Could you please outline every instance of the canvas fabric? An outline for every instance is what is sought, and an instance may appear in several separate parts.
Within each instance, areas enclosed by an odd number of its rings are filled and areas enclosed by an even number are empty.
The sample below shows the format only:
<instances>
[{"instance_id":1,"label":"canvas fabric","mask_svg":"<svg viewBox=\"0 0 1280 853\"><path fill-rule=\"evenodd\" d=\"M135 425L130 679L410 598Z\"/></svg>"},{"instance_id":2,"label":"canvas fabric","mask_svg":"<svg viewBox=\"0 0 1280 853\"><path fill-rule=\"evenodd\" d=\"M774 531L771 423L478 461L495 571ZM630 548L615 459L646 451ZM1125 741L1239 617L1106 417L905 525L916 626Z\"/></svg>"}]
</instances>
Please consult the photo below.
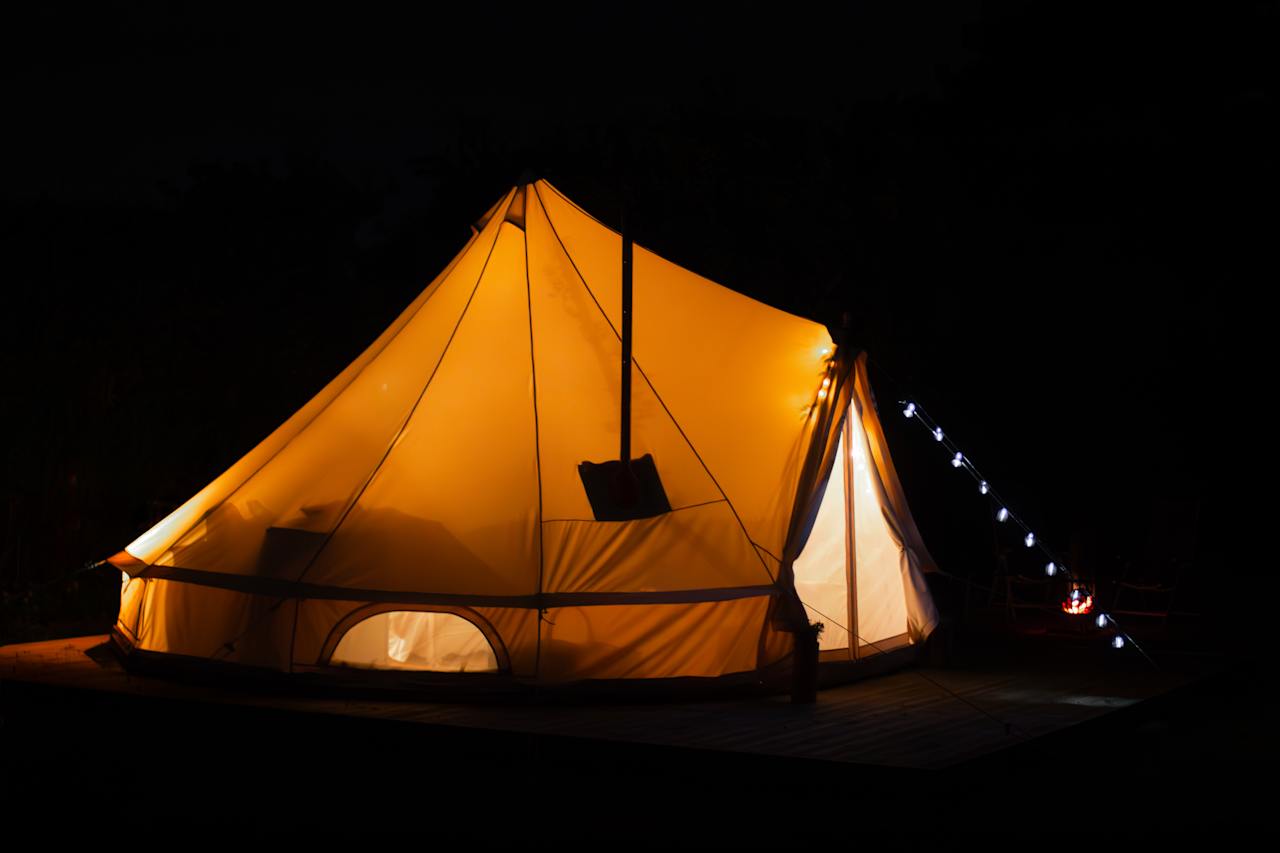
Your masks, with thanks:
<instances>
[{"instance_id":1,"label":"canvas fabric","mask_svg":"<svg viewBox=\"0 0 1280 853\"><path fill-rule=\"evenodd\" d=\"M617 458L620 421L621 238L543 180L512 189L481 218L463 249L369 348L284 424L211 483L111 559L126 575L117 630L136 649L292 671L384 658L386 667L490 671L537 681L715 676L764 668L791 653L793 625L778 617L783 602L798 602L790 568L814 525L795 523L797 504L814 504L815 470L835 454L832 429L852 395L823 387L843 363L846 387L857 381L850 356L838 351L825 327L751 300L635 245L631 431L632 455L652 454L673 510L653 518L596 522L577 472L578 463ZM877 467L875 500L892 509L891 535L910 566L929 566L876 425L865 431ZM387 656L367 650L374 635L388 637ZM923 588L906 597L909 613L928 597ZM915 620L921 639L931 622Z\"/></svg>"}]
</instances>

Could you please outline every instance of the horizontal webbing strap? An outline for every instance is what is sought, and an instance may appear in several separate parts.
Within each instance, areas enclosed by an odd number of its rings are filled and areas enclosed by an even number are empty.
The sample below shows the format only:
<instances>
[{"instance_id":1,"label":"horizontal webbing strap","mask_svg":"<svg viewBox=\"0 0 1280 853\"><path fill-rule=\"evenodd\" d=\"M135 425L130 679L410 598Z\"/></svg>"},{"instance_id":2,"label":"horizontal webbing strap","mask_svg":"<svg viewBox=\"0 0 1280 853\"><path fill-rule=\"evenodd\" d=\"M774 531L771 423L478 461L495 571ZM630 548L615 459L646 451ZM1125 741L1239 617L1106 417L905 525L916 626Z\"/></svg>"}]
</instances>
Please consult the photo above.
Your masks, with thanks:
<instances>
[{"instance_id":1,"label":"horizontal webbing strap","mask_svg":"<svg viewBox=\"0 0 1280 853\"><path fill-rule=\"evenodd\" d=\"M169 566L151 566L135 576L143 578L154 578L281 598L341 600L429 605L538 609L578 606L701 603L773 595L777 591L774 585L762 585L706 589L630 592L574 592L521 595L482 595L447 593L431 593L349 588L254 576L238 575Z\"/></svg>"}]
</instances>

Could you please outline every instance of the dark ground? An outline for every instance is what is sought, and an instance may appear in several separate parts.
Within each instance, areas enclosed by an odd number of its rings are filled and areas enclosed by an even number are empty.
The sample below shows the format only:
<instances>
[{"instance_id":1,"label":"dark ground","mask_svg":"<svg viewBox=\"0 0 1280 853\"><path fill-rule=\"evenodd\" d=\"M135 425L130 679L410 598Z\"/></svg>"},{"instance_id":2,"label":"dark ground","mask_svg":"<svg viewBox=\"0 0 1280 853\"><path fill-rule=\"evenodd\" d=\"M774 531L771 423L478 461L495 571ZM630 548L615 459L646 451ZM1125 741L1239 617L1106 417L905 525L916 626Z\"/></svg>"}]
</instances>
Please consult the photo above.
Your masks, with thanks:
<instances>
[{"instance_id":1,"label":"dark ground","mask_svg":"<svg viewBox=\"0 0 1280 853\"><path fill-rule=\"evenodd\" d=\"M641 841L832 843L840 832L903 834L933 840L976 833L998 843L1049 839L1061 830L1078 843L1105 843L1114 838L1172 839L1190 830L1256 831L1269 817L1265 779L1276 751L1253 660L1206 660L1165 645L1156 652L1166 670L1210 672L1185 688L946 770L923 771L595 740L567 735L434 726L418 722L298 713L276 708L130 696L0 681L0 705L8 737L0 799L17 817L98 825L119 817L122 808L145 818L146 826L251 827L344 836L396 830L455 838ZM1075 668L1091 652L1063 639L970 637L956 648L952 663ZM1136 677L1135 659L1103 655L1092 678ZM585 722L593 721L593 704L575 703Z\"/></svg>"},{"instance_id":2,"label":"dark ground","mask_svg":"<svg viewBox=\"0 0 1280 853\"><path fill-rule=\"evenodd\" d=\"M677 262L761 300L835 326L848 311L854 343L870 349L880 399L919 398L1039 533L1107 591L1126 575L1175 582L1203 640L1262 661L1271 641L1269 523L1249 490L1268 481L1265 357L1274 324L1262 298L1275 284L1278 5L1261 2L1203 7L952 3L938 11L901 5L700 11L657 5L602 11L491 10L343 15L216 11L186 15L160 8L21 11L0 30L6 124L0 218L6 301L0 320L0 643L106 630L117 579L72 571L114 552L208 481L304 402L367 344L459 247L472 220L529 168L611 223L625 200L637 240ZM1121 808L1132 778L1158 783L1149 808L1185 821L1211 813L1179 805L1240 780L1263 742L1264 675L1249 673L1121 739L1124 773L1086 772L1022 817L1024 827L1070 839L1080 810L1095 817ZM970 486L888 407L887 435L925 539L944 568L989 585L1002 546ZM136 710L96 709L91 731L111 738L46 767L62 798L118 800L110 764L147 749L130 730ZM1015 773L997 775L967 820L1000 827L1009 798L1041 802ZM223 754L205 719L164 722L163 740ZM729 821L760 819L775 803L771 778L749 808L736 801L714 812ZM235 792L210 785L194 796L214 821ZM267 786L272 766L248 749L226 751ZM549 771L598 796L597 768ZM632 783L628 829L645 820L649 787ZM84 718L55 704L46 715L51 733ZM272 754L271 730L252 723L225 735L248 735ZM693 803L701 781L680 773L677 799ZM508 792L477 781L474 801L496 802ZM564 831L559 817L529 823L544 838ZM1016 546L1011 571L1036 572ZM537 764L520 784L544 789Z\"/></svg>"}]
</instances>

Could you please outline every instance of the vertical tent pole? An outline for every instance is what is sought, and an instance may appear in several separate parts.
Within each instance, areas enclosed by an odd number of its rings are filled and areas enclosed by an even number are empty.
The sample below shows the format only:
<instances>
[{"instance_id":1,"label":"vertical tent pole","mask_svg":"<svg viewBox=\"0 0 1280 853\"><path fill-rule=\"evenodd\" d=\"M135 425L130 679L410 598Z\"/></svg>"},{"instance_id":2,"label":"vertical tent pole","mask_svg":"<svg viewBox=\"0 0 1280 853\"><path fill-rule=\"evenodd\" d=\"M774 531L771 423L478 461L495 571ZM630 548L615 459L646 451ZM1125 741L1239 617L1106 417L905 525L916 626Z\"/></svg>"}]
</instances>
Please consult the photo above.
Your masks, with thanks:
<instances>
[{"instance_id":1,"label":"vertical tent pole","mask_svg":"<svg viewBox=\"0 0 1280 853\"><path fill-rule=\"evenodd\" d=\"M624 473L629 471L631 443L631 372L632 336L632 245L627 226L625 208L622 217L622 294L621 371L621 403L620 458Z\"/></svg>"},{"instance_id":2,"label":"vertical tent pole","mask_svg":"<svg viewBox=\"0 0 1280 853\"><path fill-rule=\"evenodd\" d=\"M852 425L852 419L859 416L855 385L845 417L843 432L845 453L842 461L846 502L845 509L846 545L845 549L847 581L849 650L851 659L857 659L859 652L858 616L857 599L856 532L856 479L854 467L854 445L855 435Z\"/></svg>"}]
</instances>

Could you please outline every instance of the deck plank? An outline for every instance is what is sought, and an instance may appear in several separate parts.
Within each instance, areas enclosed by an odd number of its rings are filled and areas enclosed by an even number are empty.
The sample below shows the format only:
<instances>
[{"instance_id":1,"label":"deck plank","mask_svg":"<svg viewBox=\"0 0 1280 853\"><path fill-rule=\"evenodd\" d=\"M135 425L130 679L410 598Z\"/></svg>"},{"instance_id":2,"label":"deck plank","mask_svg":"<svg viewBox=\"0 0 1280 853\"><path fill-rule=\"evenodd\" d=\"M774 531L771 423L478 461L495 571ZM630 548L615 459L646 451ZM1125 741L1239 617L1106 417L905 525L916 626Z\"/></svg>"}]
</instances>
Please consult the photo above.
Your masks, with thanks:
<instances>
[{"instance_id":1,"label":"deck plank","mask_svg":"<svg viewBox=\"0 0 1280 853\"><path fill-rule=\"evenodd\" d=\"M758 697L676 703L565 705L551 703L520 706L292 695L172 681L128 673L112 656L102 654L103 635L0 647L0 680L130 695L262 707L297 712L538 735L546 735L901 768L943 768L992 753L1031 738L1053 733L1164 693L1191 680L1188 674L1156 671L1105 674L1087 666L1040 666L994 663L966 668L905 670L823 690L814 706L791 705L785 697Z\"/></svg>"}]
</instances>

